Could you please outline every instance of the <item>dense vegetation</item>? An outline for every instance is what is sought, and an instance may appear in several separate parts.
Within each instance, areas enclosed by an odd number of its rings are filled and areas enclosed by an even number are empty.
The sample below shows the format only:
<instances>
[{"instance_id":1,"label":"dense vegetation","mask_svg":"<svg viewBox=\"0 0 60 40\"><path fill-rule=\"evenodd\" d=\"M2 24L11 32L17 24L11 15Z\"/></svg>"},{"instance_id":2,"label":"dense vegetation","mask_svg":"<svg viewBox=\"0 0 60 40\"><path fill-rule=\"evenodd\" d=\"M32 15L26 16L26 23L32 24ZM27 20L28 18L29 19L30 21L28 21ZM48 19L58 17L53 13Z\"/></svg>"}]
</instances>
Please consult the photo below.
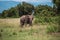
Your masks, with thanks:
<instances>
[{"instance_id":1,"label":"dense vegetation","mask_svg":"<svg viewBox=\"0 0 60 40\"><path fill-rule=\"evenodd\" d=\"M52 0L53 4L53 11L54 11L56 15L58 15L57 19L56 19L55 23L58 23L54 25L47 28L48 30L48 32L60 32L60 0Z\"/></svg>"},{"instance_id":2,"label":"dense vegetation","mask_svg":"<svg viewBox=\"0 0 60 40\"><path fill-rule=\"evenodd\" d=\"M32 12L33 9L34 11L34 6L31 4L24 2L21 3L23 4L19 4L15 7L9 8L11 9L5 10L3 11L1 16L4 18L11 17L18 17L24 15L25 15Z\"/></svg>"},{"instance_id":3,"label":"dense vegetation","mask_svg":"<svg viewBox=\"0 0 60 40\"><path fill-rule=\"evenodd\" d=\"M20 3L22 4L19 4L15 7L13 7L7 10L4 10L0 16L4 17L2 18L13 17L19 17L23 15L30 14L34 11L35 12L34 15L38 16L36 15L45 16L55 16L55 13L53 12L53 8L47 5L39 5L34 7L34 5L24 2Z\"/></svg>"}]
</instances>

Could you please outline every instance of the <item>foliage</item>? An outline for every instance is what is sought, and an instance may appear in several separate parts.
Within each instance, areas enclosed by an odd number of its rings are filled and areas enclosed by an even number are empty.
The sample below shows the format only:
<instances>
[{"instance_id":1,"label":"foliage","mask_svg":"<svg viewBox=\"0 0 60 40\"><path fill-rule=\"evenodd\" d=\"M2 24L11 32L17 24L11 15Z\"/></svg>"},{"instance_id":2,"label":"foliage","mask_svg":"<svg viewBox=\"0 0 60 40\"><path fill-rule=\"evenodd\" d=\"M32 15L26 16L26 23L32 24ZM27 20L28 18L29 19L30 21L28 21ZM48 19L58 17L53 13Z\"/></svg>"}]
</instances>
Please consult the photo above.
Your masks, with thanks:
<instances>
[{"instance_id":1,"label":"foliage","mask_svg":"<svg viewBox=\"0 0 60 40\"><path fill-rule=\"evenodd\" d=\"M7 17L17 17L28 14L31 14L34 9L34 6L31 4L24 2L21 3L23 4L19 4L15 7L13 7L7 10L4 10L2 13L2 17L6 18Z\"/></svg>"},{"instance_id":2,"label":"foliage","mask_svg":"<svg viewBox=\"0 0 60 40\"><path fill-rule=\"evenodd\" d=\"M55 26L51 25L47 27L46 32L48 33L52 33L55 32L53 33L58 32L58 28Z\"/></svg>"},{"instance_id":3,"label":"foliage","mask_svg":"<svg viewBox=\"0 0 60 40\"><path fill-rule=\"evenodd\" d=\"M2 17L6 18L9 17L17 17L28 14L32 14L33 10L34 12L35 17L36 15L43 16L55 16L56 15L53 10L53 8L47 5L40 5L33 7L35 6L26 2L23 2L19 4L15 7L13 7L7 10L4 10L2 13Z\"/></svg>"},{"instance_id":4,"label":"foliage","mask_svg":"<svg viewBox=\"0 0 60 40\"><path fill-rule=\"evenodd\" d=\"M55 14L52 7L45 5L38 5L35 9L35 16L38 15L40 17L46 17L44 16L48 17L52 17L57 15Z\"/></svg>"},{"instance_id":5,"label":"foliage","mask_svg":"<svg viewBox=\"0 0 60 40\"><path fill-rule=\"evenodd\" d=\"M58 19L57 21L58 17L37 17L37 15L34 21L34 23L37 23L35 24L40 23L54 23L52 24L56 23L57 25L58 21Z\"/></svg>"},{"instance_id":6,"label":"foliage","mask_svg":"<svg viewBox=\"0 0 60 40\"><path fill-rule=\"evenodd\" d=\"M54 8L56 8L56 12L59 16L60 14L60 0L53 0L53 4L57 7Z\"/></svg>"},{"instance_id":7,"label":"foliage","mask_svg":"<svg viewBox=\"0 0 60 40\"><path fill-rule=\"evenodd\" d=\"M48 33L55 32L60 32L60 0L53 0L53 6L54 4L53 8L53 12L55 12L55 14L59 15L55 20L54 24L55 23L56 24L48 27L47 26L47 31Z\"/></svg>"},{"instance_id":8,"label":"foliage","mask_svg":"<svg viewBox=\"0 0 60 40\"><path fill-rule=\"evenodd\" d=\"M58 28L58 32L60 32L60 4L60 0L53 0L53 4L57 7L54 8L56 8L55 11L56 9L56 14L58 14L59 16L57 20L59 21L57 22L59 26L56 28Z\"/></svg>"}]
</instances>

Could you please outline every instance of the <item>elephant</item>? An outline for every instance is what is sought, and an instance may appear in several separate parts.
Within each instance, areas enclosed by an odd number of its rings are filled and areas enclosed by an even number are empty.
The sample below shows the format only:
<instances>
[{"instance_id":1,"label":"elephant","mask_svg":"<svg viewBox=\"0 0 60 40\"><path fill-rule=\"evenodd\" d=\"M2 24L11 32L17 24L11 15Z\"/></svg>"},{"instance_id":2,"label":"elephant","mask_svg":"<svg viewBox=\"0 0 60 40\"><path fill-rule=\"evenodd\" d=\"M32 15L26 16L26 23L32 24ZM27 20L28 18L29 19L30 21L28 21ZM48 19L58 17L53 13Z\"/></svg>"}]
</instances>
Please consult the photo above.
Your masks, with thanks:
<instances>
[{"instance_id":1,"label":"elephant","mask_svg":"<svg viewBox=\"0 0 60 40\"><path fill-rule=\"evenodd\" d=\"M32 22L34 17L32 16L34 15L24 15L20 17L20 23L22 28L25 24L30 24L28 25L32 26Z\"/></svg>"}]
</instances>

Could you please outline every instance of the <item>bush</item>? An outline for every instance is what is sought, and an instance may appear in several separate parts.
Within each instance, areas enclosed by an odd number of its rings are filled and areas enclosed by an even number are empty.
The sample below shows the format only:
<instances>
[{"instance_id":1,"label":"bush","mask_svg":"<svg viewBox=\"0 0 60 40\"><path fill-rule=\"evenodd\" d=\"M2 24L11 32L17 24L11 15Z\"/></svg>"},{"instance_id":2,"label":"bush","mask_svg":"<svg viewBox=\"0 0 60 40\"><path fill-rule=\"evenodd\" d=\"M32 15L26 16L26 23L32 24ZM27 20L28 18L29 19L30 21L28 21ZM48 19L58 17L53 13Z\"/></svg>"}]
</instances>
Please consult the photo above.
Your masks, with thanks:
<instances>
[{"instance_id":1,"label":"bush","mask_svg":"<svg viewBox=\"0 0 60 40\"><path fill-rule=\"evenodd\" d=\"M37 18L36 18L34 22L36 24L43 22L39 19Z\"/></svg>"},{"instance_id":2,"label":"bush","mask_svg":"<svg viewBox=\"0 0 60 40\"><path fill-rule=\"evenodd\" d=\"M60 15L57 20L59 21L57 21L58 25L58 32L60 32Z\"/></svg>"},{"instance_id":3,"label":"bush","mask_svg":"<svg viewBox=\"0 0 60 40\"><path fill-rule=\"evenodd\" d=\"M58 30L56 26L48 26L47 29L47 33L48 33L55 32L53 33L58 32Z\"/></svg>"},{"instance_id":4,"label":"bush","mask_svg":"<svg viewBox=\"0 0 60 40\"><path fill-rule=\"evenodd\" d=\"M2 33L3 31L3 29L0 30Z\"/></svg>"},{"instance_id":5,"label":"bush","mask_svg":"<svg viewBox=\"0 0 60 40\"><path fill-rule=\"evenodd\" d=\"M13 32L13 35L17 35L17 33L15 32Z\"/></svg>"},{"instance_id":6,"label":"bush","mask_svg":"<svg viewBox=\"0 0 60 40\"><path fill-rule=\"evenodd\" d=\"M0 32L0 37L2 37L2 34Z\"/></svg>"}]
</instances>

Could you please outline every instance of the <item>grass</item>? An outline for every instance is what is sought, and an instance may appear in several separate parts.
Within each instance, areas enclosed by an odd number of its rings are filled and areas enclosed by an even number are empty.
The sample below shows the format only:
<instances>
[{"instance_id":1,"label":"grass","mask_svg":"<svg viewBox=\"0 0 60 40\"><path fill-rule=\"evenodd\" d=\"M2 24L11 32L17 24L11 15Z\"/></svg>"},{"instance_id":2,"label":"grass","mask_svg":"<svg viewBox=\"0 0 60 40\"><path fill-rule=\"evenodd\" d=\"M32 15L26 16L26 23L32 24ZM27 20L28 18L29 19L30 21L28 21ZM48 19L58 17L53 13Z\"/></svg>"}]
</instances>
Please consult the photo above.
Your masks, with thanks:
<instances>
[{"instance_id":1,"label":"grass","mask_svg":"<svg viewBox=\"0 0 60 40\"><path fill-rule=\"evenodd\" d=\"M60 34L59 36L60 32L59 34L55 33L57 34L52 33L54 34L47 34L46 32L46 28L50 25L48 24L43 24L45 25L40 24L36 24L36 26L34 23L32 27L27 27L21 28L19 22L19 18L11 18L9 19L0 19L0 40L60 40Z\"/></svg>"}]
</instances>

